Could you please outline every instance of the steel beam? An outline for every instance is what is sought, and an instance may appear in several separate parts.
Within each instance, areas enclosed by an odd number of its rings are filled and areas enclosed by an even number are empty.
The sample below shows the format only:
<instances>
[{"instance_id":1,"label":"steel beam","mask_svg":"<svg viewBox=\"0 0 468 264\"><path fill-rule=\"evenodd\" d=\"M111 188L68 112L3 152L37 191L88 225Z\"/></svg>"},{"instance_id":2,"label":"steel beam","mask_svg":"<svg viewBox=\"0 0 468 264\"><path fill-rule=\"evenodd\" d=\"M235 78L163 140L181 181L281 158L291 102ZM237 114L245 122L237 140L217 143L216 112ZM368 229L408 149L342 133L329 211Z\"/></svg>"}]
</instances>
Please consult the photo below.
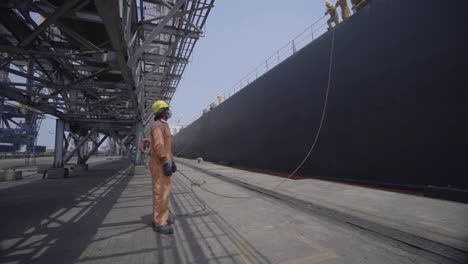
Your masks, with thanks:
<instances>
[{"instance_id":1,"label":"steel beam","mask_svg":"<svg viewBox=\"0 0 468 264\"><path fill-rule=\"evenodd\" d=\"M1 95L0 97L0 128L2 127L4 106L4 99Z\"/></svg>"},{"instance_id":2,"label":"steel beam","mask_svg":"<svg viewBox=\"0 0 468 264\"><path fill-rule=\"evenodd\" d=\"M98 11L104 22L105 27L113 47L116 53L117 60L124 80L127 86L129 97L136 114L136 120L140 119L140 110L138 106L137 98L134 92L134 82L132 73L130 69L127 65L125 51L127 51L127 48L124 42L124 38L121 23L115 6L115 2L111 0L95 0L95 4Z\"/></svg>"},{"instance_id":3,"label":"steel beam","mask_svg":"<svg viewBox=\"0 0 468 264\"><path fill-rule=\"evenodd\" d=\"M5 67L0 65L0 69L25 78L29 80L33 80L42 84L44 87L56 89L57 91L54 93L51 94L53 95L71 88L64 84L52 83L45 79L40 78L35 76L31 76L24 72ZM80 90L83 90L87 92L88 96L92 96L95 100L100 100L100 95L86 87L81 87ZM27 85L33 85L33 83L31 83Z\"/></svg>"},{"instance_id":4,"label":"steel beam","mask_svg":"<svg viewBox=\"0 0 468 264\"><path fill-rule=\"evenodd\" d=\"M65 125L65 121L61 119L57 119L56 122L55 142L54 159L53 167L56 168L63 168L64 162L64 137Z\"/></svg>"},{"instance_id":5,"label":"steel beam","mask_svg":"<svg viewBox=\"0 0 468 264\"><path fill-rule=\"evenodd\" d=\"M144 75L143 82L144 83L152 76L155 71L159 68L161 63L168 57L170 53L172 53L179 42L180 38L177 37L174 41L168 48L162 56L158 58L158 60L154 62L154 65L149 70L149 72ZM161 77L166 76L164 75L160 77L163 78Z\"/></svg>"},{"instance_id":6,"label":"steel beam","mask_svg":"<svg viewBox=\"0 0 468 264\"><path fill-rule=\"evenodd\" d=\"M45 113L58 117L65 119L67 119L63 114L62 112L58 111L58 110L42 104L34 102L31 101L29 96L10 90L7 86L3 85L0 84L0 95L5 97L16 101L22 104L30 106L32 108Z\"/></svg>"},{"instance_id":7,"label":"steel beam","mask_svg":"<svg viewBox=\"0 0 468 264\"><path fill-rule=\"evenodd\" d=\"M166 73L167 71L163 72L165 73L154 73L150 76L145 75L147 79L144 81L157 82L161 81L165 79L170 80L174 80L178 81L181 80L181 75L170 74Z\"/></svg>"},{"instance_id":8,"label":"steel beam","mask_svg":"<svg viewBox=\"0 0 468 264\"><path fill-rule=\"evenodd\" d=\"M30 34L24 39L20 42L18 46L23 47L27 46L38 36L42 33L51 25L76 5L80 0L67 0L69 1L65 1L63 5L59 8L41 24Z\"/></svg>"},{"instance_id":9,"label":"steel beam","mask_svg":"<svg viewBox=\"0 0 468 264\"><path fill-rule=\"evenodd\" d=\"M86 39L63 23L59 22L54 23L67 35L71 38L78 42L82 45L88 49L92 51L96 51L101 52L102 50Z\"/></svg>"},{"instance_id":10,"label":"steel beam","mask_svg":"<svg viewBox=\"0 0 468 264\"><path fill-rule=\"evenodd\" d=\"M185 19L185 14L190 13L190 12L185 11L187 12L184 12L179 15L187 24L195 29L198 33L202 34L202 30L192 23L193 22L186 18ZM161 0L162 4L169 8L172 8L172 4L169 3L164 0ZM189 10L192 11L192 12L197 10Z\"/></svg>"},{"instance_id":11,"label":"steel beam","mask_svg":"<svg viewBox=\"0 0 468 264\"><path fill-rule=\"evenodd\" d=\"M158 62L164 56L156 54L145 53L143 56L143 60L146 62L152 62L150 63ZM188 64L188 62L189 62L187 58L183 58L172 56L168 56L164 59L169 62Z\"/></svg>"},{"instance_id":12,"label":"steel beam","mask_svg":"<svg viewBox=\"0 0 468 264\"><path fill-rule=\"evenodd\" d=\"M85 164L91 156L95 153L102 144L108 137L107 135L104 135L102 139L94 145L94 146L88 154L83 157L82 157Z\"/></svg>"},{"instance_id":13,"label":"steel beam","mask_svg":"<svg viewBox=\"0 0 468 264\"><path fill-rule=\"evenodd\" d=\"M15 38L10 40L15 41L21 41L21 40L26 38L31 32L30 26L26 25L26 24L22 17L20 17L19 13L18 13L11 9L4 8L0 8L0 24L1 24L11 32L14 37Z\"/></svg>"},{"instance_id":14,"label":"steel beam","mask_svg":"<svg viewBox=\"0 0 468 264\"><path fill-rule=\"evenodd\" d=\"M65 163L67 163L80 149L89 139L97 130L96 128L93 128L85 137L80 140L72 151L66 155L65 159Z\"/></svg>"},{"instance_id":15,"label":"steel beam","mask_svg":"<svg viewBox=\"0 0 468 264\"><path fill-rule=\"evenodd\" d=\"M65 132L64 135L64 141L65 139L64 144L65 144L64 147L65 152L67 151L69 146L70 146L70 142L73 134L71 133L70 132L66 138L65 136Z\"/></svg>"},{"instance_id":16,"label":"steel beam","mask_svg":"<svg viewBox=\"0 0 468 264\"><path fill-rule=\"evenodd\" d=\"M106 68L101 69L97 71L92 74L75 81L71 83L66 85L67 88L70 88L76 85L81 83L82 82L93 78L103 73L107 72L112 69L110 67L106 67Z\"/></svg>"},{"instance_id":17,"label":"steel beam","mask_svg":"<svg viewBox=\"0 0 468 264\"><path fill-rule=\"evenodd\" d=\"M78 154L77 165L84 164L85 164L84 157L88 154L88 150L89 144L88 146L89 140L87 140L82 144L77 153Z\"/></svg>"},{"instance_id":18,"label":"steel beam","mask_svg":"<svg viewBox=\"0 0 468 264\"><path fill-rule=\"evenodd\" d=\"M201 34L195 31L188 30L182 29L175 27L169 26L167 26L161 30L161 33L171 35L190 38L199 39ZM154 30L157 25L158 24L155 24L145 23L141 25L141 28L145 31L150 31Z\"/></svg>"},{"instance_id":19,"label":"steel beam","mask_svg":"<svg viewBox=\"0 0 468 264\"><path fill-rule=\"evenodd\" d=\"M22 11L39 12L45 15L50 15L56 12L57 8L49 3L45 4L42 0L41 2L37 1L34 3L34 7L30 5L23 5L22 2L24 1L9 1L11 4L4 5L0 3L0 6L8 8L14 8ZM80 10L82 11L73 10L73 12L68 12L62 16L66 18L84 21L96 23L102 23L102 19L96 13Z\"/></svg>"},{"instance_id":20,"label":"steel beam","mask_svg":"<svg viewBox=\"0 0 468 264\"><path fill-rule=\"evenodd\" d=\"M21 0L0 4L0 21L14 35L3 37L4 44L0 46L0 52L6 52L11 57L2 65L7 67L9 72L28 79L30 83L0 83L0 96L5 96L45 113L54 115L81 130L91 130L96 127L99 131L114 131L123 149L134 153L135 123L141 121L143 108L147 101L165 95L165 87L169 85L176 86L193 44L202 35L195 29L202 28L206 17L200 10L212 8L198 1L190 2L192 9L187 10L189 1L183 0L149 1L155 4L165 4L170 8L163 13L171 12L152 24L145 24L143 0L136 11L138 0L85 0L55 1L53 5L46 0L33 1ZM78 27L88 23L78 24L82 21L94 22L96 26L103 27L108 32L100 45L90 40L66 23L70 19ZM134 59L138 64L133 67L128 67L130 53L137 52L142 33L148 37L143 41L147 48L143 47ZM48 18L39 26L30 18L28 12L36 12ZM112 47L107 52L115 52L115 57L105 61L101 55L103 45ZM152 46L157 42L166 46L161 50L167 57L152 53ZM34 59L33 75L28 77L25 68ZM94 78L105 71L104 66L120 71L110 74L106 73ZM60 32L48 32L51 24L58 25ZM92 5L88 3L93 3L96 11L79 10ZM151 84L151 78L165 79L159 82ZM122 2L122 16L119 16L118 3ZM70 101L74 93L78 94L74 103ZM123 76L114 79L112 74ZM103 81L108 75L110 82ZM161 40L156 40L154 36L160 36ZM174 64L178 67L176 72L173 68ZM171 68L169 72L161 67ZM140 12L141 16L136 17L136 12ZM157 84L153 90L149 86ZM86 155L82 155L81 160L86 159ZM141 25L137 26L139 17ZM189 20L187 24L182 19ZM180 55L174 58L174 53ZM162 23L163 19L169 22ZM184 54L179 54L182 49Z\"/></svg>"},{"instance_id":21,"label":"steel beam","mask_svg":"<svg viewBox=\"0 0 468 264\"><path fill-rule=\"evenodd\" d=\"M33 56L39 56L49 58L62 58L91 62L99 62L95 59L93 59L89 57L83 56L82 57L79 53L75 54L71 54L59 53L56 49L49 51L41 51L30 49L21 48L12 46L0 45L0 51L8 53L24 55ZM19 58L16 60L20 60Z\"/></svg>"},{"instance_id":22,"label":"steel beam","mask_svg":"<svg viewBox=\"0 0 468 264\"><path fill-rule=\"evenodd\" d=\"M114 124L127 125L131 125L135 124L135 119L111 119L113 118L105 119L93 118L95 117L91 118L71 118L72 121L77 123L90 124Z\"/></svg>"},{"instance_id":23,"label":"steel beam","mask_svg":"<svg viewBox=\"0 0 468 264\"><path fill-rule=\"evenodd\" d=\"M160 34L162 30L174 15L186 1L187 0L178 0L174 6L168 13L158 24L152 31L150 34L141 46L136 50L134 54L132 54L127 64L131 67L140 57L148 48L154 38Z\"/></svg>"},{"instance_id":24,"label":"steel beam","mask_svg":"<svg viewBox=\"0 0 468 264\"><path fill-rule=\"evenodd\" d=\"M47 80L33 76L32 77L27 74L27 73L20 71L16 70L3 66L0 65L0 70L6 71L13 74L23 77L27 79L29 79L28 78L38 82L46 84L55 87L59 85L57 85L53 83L51 83Z\"/></svg>"},{"instance_id":25,"label":"steel beam","mask_svg":"<svg viewBox=\"0 0 468 264\"><path fill-rule=\"evenodd\" d=\"M129 148L124 144L124 139L125 141L127 137L128 139L128 134L122 141L116 132L111 129L112 130L108 130L108 131L110 135L114 140L122 149L126 149L130 154L131 152Z\"/></svg>"}]
</instances>

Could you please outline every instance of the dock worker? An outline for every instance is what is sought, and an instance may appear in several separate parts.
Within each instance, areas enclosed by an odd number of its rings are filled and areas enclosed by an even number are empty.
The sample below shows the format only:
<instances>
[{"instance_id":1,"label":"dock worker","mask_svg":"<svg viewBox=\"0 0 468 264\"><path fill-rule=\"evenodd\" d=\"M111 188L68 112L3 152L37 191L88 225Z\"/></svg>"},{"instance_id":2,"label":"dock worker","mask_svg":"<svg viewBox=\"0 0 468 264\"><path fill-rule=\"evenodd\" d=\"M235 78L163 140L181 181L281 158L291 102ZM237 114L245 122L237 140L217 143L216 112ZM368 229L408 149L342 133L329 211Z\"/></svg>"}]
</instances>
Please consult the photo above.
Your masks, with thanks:
<instances>
[{"instance_id":1,"label":"dock worker","mask_svg":"<svg viewBox=\"0 0 468 264\"><path fill-rule=\"evenodd\" d=\"M153 227L155 231L164 234L172 234L173 230L172 225L175 219L169 215L169 197L171 185L171 175L177 171L176 165L173 160L172 147L172 136L167 121L172 115L169 105L164 101L158 100L153 103L152 107L152 111L154 114L154 123L151 129L151 134L150 139L152 152L149 164L153 185Z\"/></svg>"},{"instance_id":2,"label":"dock worker","mask_svg":"<svg viewBox=\"0 0 468 264\"><path fill-rule=\"evenodd\" d=\"M341 8L341 12L343 21L349 18L350 16L350 8L349 8L347 0L337 0L336 5L337 8L339 6Z\"/></svg>"},{"instance_id":3,"label":"dock worker","mask_svg":"<svg viewBox=\"0 0 468 264\"><path fill-rule=\"evenodd\" d=\"M328 30L332 29L333 28L332 23L333 21L335 24L335 26L338 25L339 21L339 17L335 6L328 1L326 1L325 4L327 8L325 15L329 14L330 16L330 17L327 22L328 26Z\"/></svg>"}]
</instances>

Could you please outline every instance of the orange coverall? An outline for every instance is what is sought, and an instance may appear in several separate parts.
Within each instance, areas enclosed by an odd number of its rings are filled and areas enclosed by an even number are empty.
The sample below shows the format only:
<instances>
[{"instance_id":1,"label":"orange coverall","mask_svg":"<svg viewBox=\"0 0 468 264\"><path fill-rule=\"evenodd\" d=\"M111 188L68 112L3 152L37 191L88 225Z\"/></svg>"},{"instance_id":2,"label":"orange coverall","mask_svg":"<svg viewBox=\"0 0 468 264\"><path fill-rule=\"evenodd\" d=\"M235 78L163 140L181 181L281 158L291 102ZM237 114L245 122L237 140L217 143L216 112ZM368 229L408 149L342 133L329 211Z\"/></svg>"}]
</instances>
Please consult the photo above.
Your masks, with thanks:
<instances>
[{"instance_id":1,"label":"orange coverall","mask_svg":"<svg viewBox=\"0 0 468 264\"><path fill-rule=\"evenodd\" d=\"M160 226L166 225L169 214L169 198L171 181L171 177L164 174L163 169L163 163L161 162L161 158L167 158L168 163L172 164L173 155L172 154L172 136L167 122L163 120L158 120L153 125L151 131L152 152L149 164L153 185L153 220L155 225Z\"/></svg>"}]
</instances>

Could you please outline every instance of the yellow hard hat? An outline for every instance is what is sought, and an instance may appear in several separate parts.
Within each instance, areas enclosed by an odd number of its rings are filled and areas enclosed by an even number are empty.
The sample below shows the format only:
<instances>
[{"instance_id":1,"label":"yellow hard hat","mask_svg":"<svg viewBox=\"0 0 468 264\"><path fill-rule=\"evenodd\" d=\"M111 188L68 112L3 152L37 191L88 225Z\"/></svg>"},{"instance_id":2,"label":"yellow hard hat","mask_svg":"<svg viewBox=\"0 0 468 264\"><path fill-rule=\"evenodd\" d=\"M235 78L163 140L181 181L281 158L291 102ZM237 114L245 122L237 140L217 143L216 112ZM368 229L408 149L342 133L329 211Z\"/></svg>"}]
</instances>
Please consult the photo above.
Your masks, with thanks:
<instances>
[{"instance_id":1,"label":"yellow hard hat","mask_svg":"<svg viewBox=\"0 0 468 264\"><path fill-rule=\"evenodd\" d=\"M152 105L152 111L153 113L157 113L162 109L171 107L166 102L162 100L157 100L159 101L155 101Z\"/></svg>"}]
</instances>

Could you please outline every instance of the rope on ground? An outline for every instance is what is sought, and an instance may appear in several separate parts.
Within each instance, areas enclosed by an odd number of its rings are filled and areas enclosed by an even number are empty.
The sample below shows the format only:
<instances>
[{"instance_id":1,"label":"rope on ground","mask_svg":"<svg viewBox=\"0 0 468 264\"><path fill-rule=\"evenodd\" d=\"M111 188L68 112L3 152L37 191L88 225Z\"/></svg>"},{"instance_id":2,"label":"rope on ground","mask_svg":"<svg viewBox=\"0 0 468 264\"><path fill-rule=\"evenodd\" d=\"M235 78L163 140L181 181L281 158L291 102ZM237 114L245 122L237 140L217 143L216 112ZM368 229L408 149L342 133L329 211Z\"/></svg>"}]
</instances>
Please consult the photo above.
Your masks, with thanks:
<instances>
[{"instance_id":1,"label":"rope on ground","mask_svg":"<svg viewBox=\"0 0 468 264\"><path fill-rule=\"evenodd\" d=\"M191 186L195 186L207 192L217 196L226 198L235 199L244 199L252 197L250 196L230 196L222 194L217 193L203 187L202 185L203 185L207 182L203 180L202 181L201 183L198 183L189 178L188 176L183 173L179 171L178 171L181 175L191 182Z\"/></svg>"},{"instance_id":2,"label":"rope on ground","mask_svg":"<svg viewBox=\"0 0 468 264\"><path fill-rule=\"evenodd\" d=\"M196 198L200 203L202 207L202 209L192 212L183 214L176 214L174 213L169 209L171 215L175 216L176 217L184 217L198 214L206 210L207 208L207 206L201 198L197 195L193 189L193 187L194 185L192 180L190 178L189 180L191 183L190 190ZM188 178L187 176L186 178Z\"/></svg>"}]
</instances>

